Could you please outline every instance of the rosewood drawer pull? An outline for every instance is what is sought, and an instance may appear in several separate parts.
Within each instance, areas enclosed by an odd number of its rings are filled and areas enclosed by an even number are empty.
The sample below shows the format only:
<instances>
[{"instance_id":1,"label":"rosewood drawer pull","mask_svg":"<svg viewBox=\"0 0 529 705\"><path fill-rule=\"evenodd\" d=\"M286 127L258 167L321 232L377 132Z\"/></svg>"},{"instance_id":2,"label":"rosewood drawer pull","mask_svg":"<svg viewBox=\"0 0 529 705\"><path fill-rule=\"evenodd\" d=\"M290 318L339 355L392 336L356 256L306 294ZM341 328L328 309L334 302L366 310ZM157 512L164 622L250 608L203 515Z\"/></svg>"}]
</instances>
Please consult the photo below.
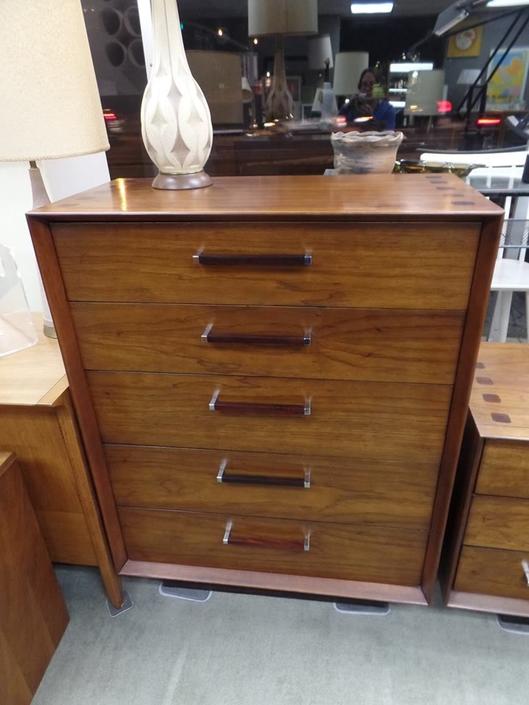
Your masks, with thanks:
<instances>
[{"instance_id":1,"label":"rosewood drawer pull","mask_svg":"<svg viewBox=\"0 0 529 705\"><path fill-rule=\"evenodd\" d=\"M305 531L303 539L297 540L290 539L250 537L234 536L233 529L234 524L232 520L228 520L226 524L223 540L224 545L264 548L270 548L280 550L286 550L300 552L310 552L310 532Z\"/></svg>"},{"instance_id":2,"label":"rosewood drawer pull","mask_svg":"<svg viewBox=\"0 0 529 705\"><path fill-rule=\"evenodd\" d=\"M201 335L202 342L210 344L235 344L276 347L301 347L310 346L312 342L312 329L307 329L303 335L292 336L284 335L264 335L219 333L214 331L214 324L209 324Z\"/></svg>"},{"instance_id":3,"label":"rosewood drawer pull","mask_svg":"<svg viewBox=\"0 0 529 705\"><path fill-rule=\"evenodd\" d=\"M308 267L313 265L313 256L307 253L299 255L287 254L265 254L261 255L247 254L207 254L204 252L199 252L193 256L193 260L197 263L203 266L245 266L268 267Z\"/></svg>"},{"instance_id":4,"label":"rosewood drawer pull","mask_svg":"<svg viewBox=\"0 0 529 705\"><path fill-rule=\"evenodd\" d=\"M527 582L528 588L529 586L529 561L523 559L522 563L522 567Z\"/></svg>"},{"instance_id":5,"label":"rosewood drawer pull","mask_svg":"<svg viewBox=\"0 0 529 705\"><path fill-rule=\"evenodd\" d=\"M289 487L297 487L306 489L310 489L311 485L311 469L304 469L302 477L278 477L255 474L238 474L232 471L229 475L227 474L228 464L228 460L225 459L221 462L217 476L217 482L223 484L264 485L268 486Z\"/></svg>"},{"instance_id":6,"label":"rosewood drawer pull","mask_svg":"<svg viewBox=\"0 0 529 705\"><path fill-rule=\"evenodd\" d=\"M311 416L312 412L311 399L306 400L304 404L291 404L248 402L224 401L220 400L220 390L216 390L213 395L209 403L209 411L214 412L236 415L255 415L278 416Z\"/></svg>"}]
</instances>

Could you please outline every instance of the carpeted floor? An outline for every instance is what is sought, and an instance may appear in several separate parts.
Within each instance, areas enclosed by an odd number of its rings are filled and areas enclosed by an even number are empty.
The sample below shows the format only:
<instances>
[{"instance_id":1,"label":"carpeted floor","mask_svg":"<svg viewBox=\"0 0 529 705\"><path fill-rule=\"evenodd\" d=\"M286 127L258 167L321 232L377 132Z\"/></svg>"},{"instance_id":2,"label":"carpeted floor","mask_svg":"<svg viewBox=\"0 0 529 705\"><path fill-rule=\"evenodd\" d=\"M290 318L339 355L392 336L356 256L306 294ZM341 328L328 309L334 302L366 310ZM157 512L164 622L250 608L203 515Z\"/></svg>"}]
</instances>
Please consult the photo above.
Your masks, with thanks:
<instances>
[{"instance_id":1,"label":"carpeted floor","mask_svg":"<svg viewBox=\"0 0 529 705\"><path fill-rule=\"evenodd\" d=\"M508 634L499 629L494 616L434 608L394 607L388 617L338 615L331 603L216 593L204 605L159 596L157 581L127 579L126 586L136 607L114 619L109 617L96 570L59 567L58 572L69 606L72 621L32 705L525 705L529 700L529 636Z\"/></svg>"}]
</instances>

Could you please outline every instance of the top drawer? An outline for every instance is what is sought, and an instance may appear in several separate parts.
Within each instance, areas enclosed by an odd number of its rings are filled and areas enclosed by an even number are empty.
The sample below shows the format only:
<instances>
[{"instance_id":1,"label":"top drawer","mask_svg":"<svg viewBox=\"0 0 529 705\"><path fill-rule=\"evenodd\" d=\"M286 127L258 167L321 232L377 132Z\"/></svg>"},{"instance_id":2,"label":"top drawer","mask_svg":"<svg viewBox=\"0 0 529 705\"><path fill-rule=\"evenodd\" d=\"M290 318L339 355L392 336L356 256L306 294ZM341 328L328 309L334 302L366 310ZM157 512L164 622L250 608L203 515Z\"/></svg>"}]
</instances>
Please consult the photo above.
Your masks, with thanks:
<instances>
[{"instance_id":1,"label":"top drawer","mask_svg":"<svg viewBox=\"0 0 529 705\"><path fill-rule=\"evenodd\" d=\"M123 223L53 224L53 233L68 298L73 301L279 305L325 305L366 308L383 308L464 310L467 304L480 230L478 224L448 223L427 224L413 223L232 223L180 223Z\"/></svg>"}]
</instances>

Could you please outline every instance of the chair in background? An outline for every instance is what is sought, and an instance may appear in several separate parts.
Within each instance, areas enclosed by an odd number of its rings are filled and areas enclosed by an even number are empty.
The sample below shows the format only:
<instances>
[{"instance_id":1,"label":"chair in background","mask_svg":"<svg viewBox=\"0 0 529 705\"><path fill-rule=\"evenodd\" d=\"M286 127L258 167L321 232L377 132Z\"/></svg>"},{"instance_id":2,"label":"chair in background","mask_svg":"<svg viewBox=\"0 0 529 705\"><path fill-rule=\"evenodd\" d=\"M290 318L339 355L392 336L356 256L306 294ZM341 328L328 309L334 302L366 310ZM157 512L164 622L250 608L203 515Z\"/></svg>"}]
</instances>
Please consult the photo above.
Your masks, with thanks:
<instances>
[{"instance_id":1,"label":"chair in background","mask_svg":"<svg viewBox=\"0 0 529 705\"><path fill-rule=\"evenodd\" d=\"M525 293L526 311L526 337L529 342L529 263L525 261L527 250L529 231L529 222L525 219L521 221L513 220L506 220L495 267L491 290L497 292L497 298L494 310L488 340L498 342L506 342L511 315L513 295L515 291Z\"/></svg>"},{"instance_id":2,"label":"chair in background","mask_svg":"<svg viewBox=\"0 0 529 705\"><path fill-rule=\"evenodd\" d=\"M504 207L506 215L503 232L495 268L491 290L497 292L488 339L497 342L506 342L512 310L513 294L517 292L524 292L526 301L526 337L529 343L529 263L525 262L527 252L529 228L529 185L520 189L520 183L528 152L526 147L521 149L499 150L479 152L433 152L421 154L421 161L451 164L480 164L468 175L467 182Z\"/></svg>"}]
</instances>

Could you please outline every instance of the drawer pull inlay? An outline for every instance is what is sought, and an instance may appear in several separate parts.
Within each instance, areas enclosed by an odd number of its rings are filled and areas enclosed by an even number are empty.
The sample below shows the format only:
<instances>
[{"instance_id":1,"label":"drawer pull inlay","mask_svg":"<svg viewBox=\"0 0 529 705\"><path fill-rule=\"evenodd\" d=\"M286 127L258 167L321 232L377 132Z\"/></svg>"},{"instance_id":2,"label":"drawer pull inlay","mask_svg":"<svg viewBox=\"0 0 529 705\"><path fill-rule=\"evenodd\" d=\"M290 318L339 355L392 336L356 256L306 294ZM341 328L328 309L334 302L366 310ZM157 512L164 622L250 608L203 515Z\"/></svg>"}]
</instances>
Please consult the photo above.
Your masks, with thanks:
<instances>
[{"instance_id":1,"label":"drawer pull inlay","mask_svg":"<svg viewBox=\"0 0 529 705\"><path fill-rule=\"evenodd\" d=\"M209 403L209 410L213 412L236 415L255 415L278 416L312 416L312 405L310 399L306 400L304 404L292 404L249 402L226 401L220 400L220 390L216 390L213 395Z\"/></svg>"},{"instance_id":2,"label":"drawer pull inlay","mask_svg":"<svg viewBox=\"0 0 529 705\"><path fill-rule=\"evenodd\" d=\"M228 460L224 459L221 463L219 469L216 479L218 483L223 484L266 485L264 486L293 487L297 487L306 489L310 489L311 485L311 469L304 469L302 477L275 476L254 474L238 474L232 471L229 475L227 474L228 464Z\"/></svg>"},{"instance_id":3,"label":"drawer pull inlay","mask_svg":"<svg viewBox=\"0 0 529 705\"><path fill-rule=\"evenodd\" d=\"M251 537L235 536L233 531L235 523L231 520L227 520L223 538L223 544L225 545L262 548L266 548L299 552L310 552L310 531L305 531L303 538L299 540L271 537Z\"/></svg>"},{"instance_id":4,"label":"drawer pull inlay","mask_svg":"<svg viewBox=\"0 0 529 705\"><path fill-rule=\"evenodd\" d=\"M245 334L223 333L215 332L213 322L206 327L200 338L204 343L213 344L233 344L263 346L278 347L303 347L310 346L312 342L312 329L307 329L303 335L265 335Z\"/></svg>"},{"instance_id":5,"label":"drawer pull inlay","mask_svg":"<svg viewBox=\"0 0 529 705\"><path fill-rule=\"evenodd\" d=\"M528 588L529 586L529 561L525 560L522 561L522 566L527 584Z\"/></svg>"},{"instance_id":6,"label":"drawer pull inlay","mask_svg":"<svg viewBox=\"0 0 529 705\"><path fill-rule=\"evenodd\" d=\"M286 267L308 267L313 265L313 255L306 253L298 255L288 254L272 254L268 255L240 254L207 254L204 252L199 252L193 256L193 260L198 264L204 266L225 266L230 267L235 266L265 267L269 268Z\"/></svg>"}]
</instances>

